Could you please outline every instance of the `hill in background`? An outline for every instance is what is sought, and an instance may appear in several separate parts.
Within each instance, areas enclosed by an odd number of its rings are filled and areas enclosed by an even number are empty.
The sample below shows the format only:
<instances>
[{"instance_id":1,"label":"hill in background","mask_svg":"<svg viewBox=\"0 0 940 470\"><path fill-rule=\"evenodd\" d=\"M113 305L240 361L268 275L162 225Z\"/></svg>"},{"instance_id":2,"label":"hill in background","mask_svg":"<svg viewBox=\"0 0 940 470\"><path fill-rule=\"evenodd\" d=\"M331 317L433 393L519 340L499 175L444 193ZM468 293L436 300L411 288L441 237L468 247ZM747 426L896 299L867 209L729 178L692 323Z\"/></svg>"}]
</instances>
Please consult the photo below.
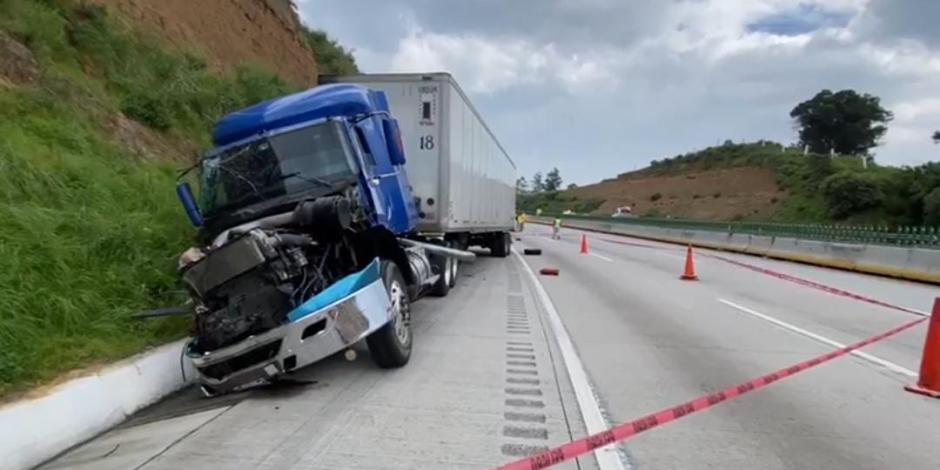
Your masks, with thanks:
<instances>
[{"instance_id":1,"label":"hill in background","mask_svg":"<svg viewBox=\"0 0 940 470\"><path fill-rule=\"evenodd\" d=\"M651 163L649 167L597 183L560 192L520 195L519 208L531 213L540 208L549 213L568 211L608 216L618 207L629 205L638 216L723 220L755 220L804 223L827 223L835 221L871 225L907 225L940 224L940 164L932 163L913 168L880 166L866 157L808 154L799 149L767 141L735 144L731 142Z\"/></svg>"}]
</instances>

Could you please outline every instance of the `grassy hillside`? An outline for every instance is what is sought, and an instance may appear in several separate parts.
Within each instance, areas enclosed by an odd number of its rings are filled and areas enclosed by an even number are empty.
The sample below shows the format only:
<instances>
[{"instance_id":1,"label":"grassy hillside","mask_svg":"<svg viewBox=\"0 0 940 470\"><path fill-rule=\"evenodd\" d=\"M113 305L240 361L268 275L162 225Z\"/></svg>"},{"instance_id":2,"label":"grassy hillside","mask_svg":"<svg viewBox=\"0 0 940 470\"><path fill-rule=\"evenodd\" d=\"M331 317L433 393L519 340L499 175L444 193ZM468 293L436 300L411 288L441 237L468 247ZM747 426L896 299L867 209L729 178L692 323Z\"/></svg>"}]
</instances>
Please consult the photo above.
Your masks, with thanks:
<instances>
[{"instance_id":1,"label":"grassy hillside","mask_svg":"<svg viewBox=\"0 0 940 470\"><path fill-rule=\"evenodd\" d=\"M131 321L127 316L141 309L178 304L181 300L175 272L177 255L189 244L192 231L174 196L175 173L192 159L191 152L207 144L210 123L226 111L289 91L293 87L260 67L243 66L227 77L211 73L201 58L162 48L160 41L121 26L102 9L67 0L0 0L0 221L0 374L0 397L49 380L69 370L129 355L145 347L187 334L188 320Z\"/></svg>"},{"instance_id":2,"label":"grassy hillside","mask_svg":"<svg viewBox=\"0 0 940 470\"><path fill-rule=\"evenodd\" d=\"M772 220L795 222L847 222L863 224L903 225L935 225L940 223L940 164L930 163L916 167L902 167L882 166L871 160L866 166L863 157L853 156L805 155L799 149L765 141L755 143L727 144L657 162L644 171L653 174L684 172L722 167L753 166L770 168L776 173L778 187L788 193Z\"/></svg>"},{"instance_id":3,"label":"grassy hillside","mask_svg":"<svg viewBox=\"0 0 940 470\"><path fill-rule=\"evenodd\" d=\"M615 179L553 195L541 194L520 197L520 208L531 212L539 207L550 212L571 209L577 212L591 212L590 208L605 214L614 206L622 203L642 207L638 215L664 216L659 207L677 207L686 211L680 217L715 218L709 214L724 213L726 218L806 223L840 222L879 225L940 225L940 164L932 163L913 168L881 166L871 161L866 166L861 157L805 154L799 149L767 141L738 144L730 143L658 161L643 170L622 174ZM755 181L761 171L773 177L765 183ZM659 188L663 190L646 190L641 200L634 194L641 188ZM740 190L732 199L729 189L736 187ZM747 210L731 209L738 206Z\"/></svg>"}]
</instances>

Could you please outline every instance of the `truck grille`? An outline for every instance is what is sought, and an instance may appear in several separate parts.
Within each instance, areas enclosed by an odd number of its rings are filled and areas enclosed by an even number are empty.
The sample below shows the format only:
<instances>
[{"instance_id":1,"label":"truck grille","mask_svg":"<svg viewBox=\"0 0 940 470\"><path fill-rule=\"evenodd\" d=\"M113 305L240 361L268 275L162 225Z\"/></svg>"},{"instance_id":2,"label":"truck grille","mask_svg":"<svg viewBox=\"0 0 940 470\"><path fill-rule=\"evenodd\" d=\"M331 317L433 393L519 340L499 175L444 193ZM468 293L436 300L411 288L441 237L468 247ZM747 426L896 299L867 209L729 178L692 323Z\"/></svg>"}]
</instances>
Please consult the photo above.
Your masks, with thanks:
<instances>
[{"instance_id":1,"label":"truck grille","mask_svg":"<svg viewBox=\"0 0 940 470\"><path fill-rule=\"evenodd\" d=\"M252 350L224 361L204 367L199 369L202 374L217 380L221 380L231 374L246 368L260 363L275 357L279 352L282 340L277 340L256 348Z\"/></svg>"}]
</instances>

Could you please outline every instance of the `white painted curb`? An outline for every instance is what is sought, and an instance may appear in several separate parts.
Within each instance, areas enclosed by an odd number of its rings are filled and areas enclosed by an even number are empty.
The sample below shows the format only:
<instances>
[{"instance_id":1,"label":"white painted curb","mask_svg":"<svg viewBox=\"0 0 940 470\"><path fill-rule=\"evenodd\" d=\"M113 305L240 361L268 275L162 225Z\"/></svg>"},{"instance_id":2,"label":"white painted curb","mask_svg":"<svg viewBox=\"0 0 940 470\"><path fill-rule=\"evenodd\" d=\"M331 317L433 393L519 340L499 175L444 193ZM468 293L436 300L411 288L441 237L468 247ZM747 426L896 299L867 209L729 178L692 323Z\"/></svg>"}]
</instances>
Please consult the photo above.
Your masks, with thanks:
<instances>
[{"instance_id":1,"label":"white painted curb","mask_svg":"<svg viewBox=\"0 0 940 470\"><path fill-rule=\"evenodd\" d=\"M0 407L0 470L26 470L34 467L75 445L91 438L120 423L136 411L183 387L185 383L180 364L181 349L187 340L181 340L137 355L109 366L92 375L71 380L57 387L49 394L40 398L24 400ZM189 361L184 361L186 379L194 376Z\"/></svg>"}]
</instances>

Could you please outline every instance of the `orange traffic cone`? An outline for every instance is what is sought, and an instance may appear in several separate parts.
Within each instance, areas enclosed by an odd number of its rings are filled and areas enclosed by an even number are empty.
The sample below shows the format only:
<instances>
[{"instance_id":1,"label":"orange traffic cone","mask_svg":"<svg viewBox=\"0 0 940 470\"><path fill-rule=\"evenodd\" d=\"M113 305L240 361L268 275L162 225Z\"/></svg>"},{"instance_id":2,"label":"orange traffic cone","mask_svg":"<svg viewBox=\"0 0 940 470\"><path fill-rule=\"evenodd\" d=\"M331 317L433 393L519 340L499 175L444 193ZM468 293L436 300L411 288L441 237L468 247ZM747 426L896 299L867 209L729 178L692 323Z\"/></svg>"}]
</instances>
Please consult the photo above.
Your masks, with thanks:
<instances>
[{"instance_id":1,"label":"orange traffic cone","mask_svg":"<svg viewBox=\"0 0 940 470\"><path fill-rule=\"evenodd\" d=\"M680 277L681 280L699 280L695 272L693 254L691 245L689 245L687 251L684 273Z\"/></svg>"},{"instance_id":2,"label":"orange traffic cone","mask_svg":"<svg viewBox=\"0 0 940 470\"><path fill-rule=\"evenodd\" d=\"M589 252L588 244L587 239L585 234L582 234L580 246L580 254L588 254Z\"/></svg>"},{"instance_id":3,"label":"orange traffic cone","mask_svg":"<svg viewBox=\"0 0 940 470\"><path fill-rule=\"evenodd\" d=\"M928 328L917 385L911 385L905 386L905 390L915 393L935 398L940 398L940 298L936 298Z\"/></svg>"}]
</instances>

